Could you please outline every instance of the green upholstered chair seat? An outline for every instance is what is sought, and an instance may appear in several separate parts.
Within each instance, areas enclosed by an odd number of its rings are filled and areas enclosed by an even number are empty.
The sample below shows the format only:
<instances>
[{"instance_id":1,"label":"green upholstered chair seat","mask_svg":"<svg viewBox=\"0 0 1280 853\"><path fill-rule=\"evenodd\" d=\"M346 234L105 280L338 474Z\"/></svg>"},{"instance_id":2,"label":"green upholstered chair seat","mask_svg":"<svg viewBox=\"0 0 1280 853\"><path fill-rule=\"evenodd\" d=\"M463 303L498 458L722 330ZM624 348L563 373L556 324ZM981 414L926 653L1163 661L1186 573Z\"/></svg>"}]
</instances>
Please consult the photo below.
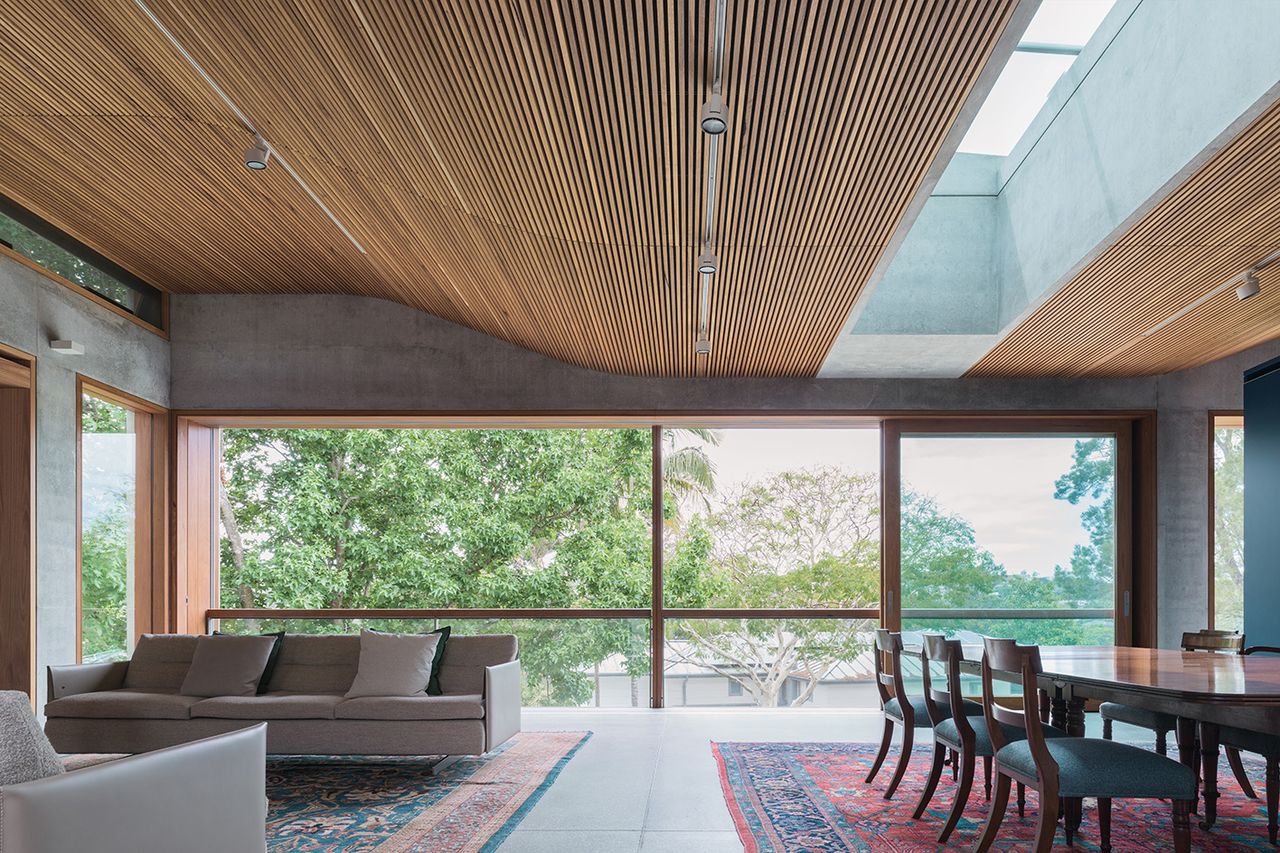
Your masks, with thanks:
<instances>
[{"instance_id":1,"label":"green upholstered chair seat","mask_svg":"<svg viewBox=\"0 0 1280 853\"><path fill-rule=\"evenodd\" d=\"M926 705L923 698L909 700L914 711L915 727L927 727L931 725ZM901 721L903 717L898 698L893 698L884 704L884 713ZM966 712L966 716L983 714L982 707L976 702L965 700L963 706ZM949 716L949 708L943 706L944 713Z\"/></svg>"},{"instance_id":2,"label":"green upholstered chair seat","mask_svg":"<svg viewBox=\"0 0 1280 853\"><path fill-rule=\"evenodd\" d=\"M1164 798L1190 801L1195 795L1196 775L1192 770L1178 762L1150 751L1123 743L1092 738L1065 737L1046 740L1046 748L1059 767L1059 796L1067 797L1140 798ZM1038 778L1028 742L1021 741L1008 744L998 752L996 757L1000 766L1031 778Z\"/></svg>"},{"instance_id":3,"label":"green upholstered chair seat","mask_svg":"<svg viewBox=\"0 0 1280 853\"><path fill-rule=\"evenodd\" d=\"M1176 726L1176 716L1118 703L1106 702L1100 705L1099 712L1102 718L1126 723L1155 731L1172 731Z\"/></svg>"},{"instance_id":4,"label":"green upholstered chair seat","mask_svg":"<svg viewBox=\"0 0 1280 853\"><path fill-rule=\"evenodd\" d=\"M1227 726L1222 726L1219 730L1219 741L1220 745L1255 753L1265 756L1272 755L1280 755L1280 736Z\"/></svg>"},{"instance_id":5,"label":"green upholstered chair seat","mask_svg":"<svg viewBox=\"0 0 1280 853\"><path fill-rule=\"evenodd\" d=\"M988 756L993 754L992 742L989 736L985 716L967 716L975 734L975 755L980 756ZM943 741L949 745L959 746L960 740L957 726L953 719L946 719L935 727L935 738ZM1025 730L1017 726L999 723L1006 740L1012 742L1026 739ZM1066 732L1046 726L1042 728L1046 738L1067 737Z\"/></svg>"}]
</instances>

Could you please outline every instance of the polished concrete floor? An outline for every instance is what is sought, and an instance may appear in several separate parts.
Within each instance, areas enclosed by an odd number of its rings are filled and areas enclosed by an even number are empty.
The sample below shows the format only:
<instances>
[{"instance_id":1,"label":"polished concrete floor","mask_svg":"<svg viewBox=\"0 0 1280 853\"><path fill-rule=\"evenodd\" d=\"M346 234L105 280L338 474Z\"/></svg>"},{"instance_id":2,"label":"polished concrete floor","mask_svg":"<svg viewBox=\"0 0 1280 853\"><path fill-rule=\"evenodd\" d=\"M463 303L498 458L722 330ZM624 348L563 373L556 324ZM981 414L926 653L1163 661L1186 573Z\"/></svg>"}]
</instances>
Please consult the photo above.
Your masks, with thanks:
<instances>
[{"instance_id":1,"label":"polished concrete floor","mask_svg":"<svg viewBox=\"0 0 1280 853\"><path fill-rule=\"evenodd\" d=\"M710 741L878 741L882 725L879 711L741 710L720 711L671 709L663 711L527 710L522 721L524 730L590 730L594 735L567 764L560 776L501 848L502 853L620 853L686 851L693 853L737 853L742 850L725 805L710 747ZM1117 725L1116 739L1150 740L1150 734ZM1090 714L1087 721L1088 735L1100 736L1098 716Z\"/></svg>"}]
</instances>

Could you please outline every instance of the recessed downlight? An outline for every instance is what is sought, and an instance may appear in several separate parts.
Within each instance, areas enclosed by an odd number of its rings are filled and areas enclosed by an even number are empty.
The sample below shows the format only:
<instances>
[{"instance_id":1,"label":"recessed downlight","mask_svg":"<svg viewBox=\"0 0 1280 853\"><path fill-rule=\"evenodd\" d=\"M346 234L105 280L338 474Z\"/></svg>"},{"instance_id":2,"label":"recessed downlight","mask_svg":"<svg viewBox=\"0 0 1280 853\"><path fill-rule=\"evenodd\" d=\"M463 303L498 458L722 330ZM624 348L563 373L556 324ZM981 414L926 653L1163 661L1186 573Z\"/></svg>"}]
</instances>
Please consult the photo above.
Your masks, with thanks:
<instances>
[{"instance_id":1,"label":"recessed downlight","mask_svg":"<svg viewBox=\"0 0 1280 853\"><path fill-rule=\"evenodd\" d=\"M254 145L245 151L243 161L246 168L252 171L262 171L267 170L271 151L265 141L259 138Z\"/></svg>"}]
</instances>

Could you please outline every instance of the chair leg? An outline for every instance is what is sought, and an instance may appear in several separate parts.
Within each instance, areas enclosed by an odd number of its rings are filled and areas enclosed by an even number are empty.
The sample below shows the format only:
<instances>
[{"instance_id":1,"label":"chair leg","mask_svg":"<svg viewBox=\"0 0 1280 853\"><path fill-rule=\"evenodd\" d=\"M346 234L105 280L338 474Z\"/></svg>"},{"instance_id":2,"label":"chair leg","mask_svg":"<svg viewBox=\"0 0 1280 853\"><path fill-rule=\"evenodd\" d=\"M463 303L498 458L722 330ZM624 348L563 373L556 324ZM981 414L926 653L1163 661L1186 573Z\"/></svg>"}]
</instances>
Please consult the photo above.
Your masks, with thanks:
<instances>
[{"instance_id":1,"label":"chair leg","mask_svg":"<svg viewBox=\"0 0 1280 853\"><path fill-rule=\"evenodd\" d=\"M1011 778L1001 773L997 773L994 796L984 831L977 849L977 853L987 853L992 846L997 836L1006 811Z\"/></svg>"},{"instance_id":2,"label":"chair leg","mask_svg":"<svg viewBox=\"0 0 1280 853\"><path fill-rule=\"evenodd\" d=\"M884 795L884 799L888 800L892 798L905 773L911 757L913 745L913 727L904 726L901 752L899 758L898 764L889 786Z\"/></svg>"},{"instance_id":3,"label":"chair leg","mask_svg":"<svg viewBox=\"0 0 1280 853\"><path fill-rule=\"evenodd\" d=\"M1112 740L1113 733L1112 730L1113 722L1111 719L1103 717L1103 732L1102 737L1106 740Z\"/></svg>"},{"instance_id":4,"label":"chair leg","mask_svg":"<svg viewBox=\"0 0 1280 853\"><path fill-rule=\"evenodd\" d=\"M1226 747L1225 750L1228 762L1241 789L1247 798L1257 799L1257 795L1245 771L1239 750L1233 747Z\"/></svg>"},{"instance_id":5,"label":"chair leg","mask_svg":"<svg viewBox=\"0 0 1280 853\"><path fill-rule=\"evenodd\" d=\"M952 774L955 781L958 777L959 769L960 755L958 751L953 749L950 753Z\"/></svg>"},{"instance_id":6,"label":"chair leg","mask_svg":"<svg viewBox=\"0 0 1280 853\"><path fill-rule=\"evenodd\" d=\"M1280 804L1280 756L1271 755L1266 757L1266 766L1265 781L1268 818L1268 830L1270 843L1274 845L1277 843L1277 811Z\"/></svg>"},{"instance_id":7,"label":"chair leg","mask_svg":"<svg viewBox=\"0 0 1280 853\"><path fill-rule=\"evenodd\" d=\"M932 764L927 782L913 815L913 819L919 820L927 808L936 790L937 785L941 776L946 757L947 748L939 743L935 743Z\"/></svg>"},{"instance_id":8,"label":"chair leg","mask_svg":"<svg viewBox=\"0 0 1280 853\"><path fill-rule=\"evenodd\" d=\"M939 843L945 843L957 825L962 816L970 795L975 773L976 756L960 753L960 765L959 782L949 817L938 839Z\"/></svg>"},{"instance_id":9,"label":"chair leg","mask_svg":"<svg viewBox=\"0 0 1280 853\"><path fill-rule=\"evenodd\" d=\"M1111 849L1110 833L1111 827L1111 810L1112 802L1110 798L1098 798L1098 816L1101 853L1110 853Z\"/></svg>"},{"instance_id":10,"label":"chair leg","mask_svg":"<svg viewBox=\"0 0 1280 853\"><path fill-rule=\"evenodd\" d=\"M1036 853L1050 853L1053 847L1058 821L1059 799L1056 795L1048 796L1044 790L1040 792L1036 831Z\"/></svg>"},{"instance_id":11,"label":"chair leg","mask_svg":"<svg viewBox=\"0 0 1280 853\"><path fill-rule=\"evenodd\" d=\"M1167 738L1168 732L1164 730L1160 730L1156 732L1156 752L1162 756L1167 756L1168 746Z\"/></svg>"},{"instance_id":12,"label":"chair leg","mask_svg":"<svg viewBox=\"0 0 1280 853\"><path fill-rule=\"evenodd\" d=\"M869 773L865 781L868 784L872 782L882 765L886 757L891 745L894 724L890 718L886 716L884 720L884 728L881 742L877 756Z\"/></svg>"},{"instance_id":13,"label":"chair leg","mask_svg":"<svg viewBox=\"0 0 1280 853\"><path fill-rule=\"evenodd\" d=\"M1074 834L1077 827L1073 818L1076 810L1075 806L1078 801L1074 798L1066 798L1063 803L1064 807L1064 829L1066 842L1068 847L1073 847Z\"/></svg>"},{"instance_id":14,"label":"chair leg","mask_svg":"<svg viewBox=\"0 0 1280 853\"><path fill-rule=\"evenodd\" d=\"M985 798L989 803L992 791L992 756L983 756L984 776Z\"/></svg>"},{"instance_id":15,"label":"chair leg","mask_svg":"<svg viewBox=\"0 0 1280 853\"><path fill-rule=\"evenodd\" d=\"M1025 818L1025 806L1026 802L1025 791L1025 784L1021 782L1017 782L1017 804L1020 818Z\"/></svg>"},{"instance_id":16,"label":"chair leg","mask_svg":"<svg viewBox=\"0 0 1280 853\"><path fill-rule=\"evenodd\" d=\"M1191 847L1190 816L1191 810L1190 801L1176 799L1173 803L1173 836L1175 853L1190 853Z\"/></svg>"}]
</instances>

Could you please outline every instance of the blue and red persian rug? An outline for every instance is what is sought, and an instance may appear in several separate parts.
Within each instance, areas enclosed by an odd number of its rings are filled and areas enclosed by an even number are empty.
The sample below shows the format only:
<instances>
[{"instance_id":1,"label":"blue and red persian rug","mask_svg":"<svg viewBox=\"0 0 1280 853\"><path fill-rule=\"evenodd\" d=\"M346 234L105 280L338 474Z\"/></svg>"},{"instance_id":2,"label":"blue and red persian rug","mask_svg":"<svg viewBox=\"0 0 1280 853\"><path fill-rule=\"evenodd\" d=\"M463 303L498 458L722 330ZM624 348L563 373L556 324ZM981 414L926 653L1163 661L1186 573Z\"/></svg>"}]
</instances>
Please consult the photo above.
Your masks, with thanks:
<instances>
[{"instance_id":1,"label":"blue and red persian rug","mask_svg":"<svg viewBox=\"0 0 1280 853\"><path fill-rule=\"evenodd\" d=\"M950 811L954 787L949 772L945 773L926 814L917 822L911 816L926 779L931 757L929 751L917 751L892 802L882 796L897 761L896 752L890 755L876 779L869 786L864 781L876 754L875 745L847 743L712 743L725 797L745 850L749 853L840 853L847 851L929 851L974 849L986 822L987 806L979 771L966 813L946 847L936 844L936 837ZM1265 803L1245 798L1224 762L1216 827L1206 833L1193 825L1192 848L1197 851L1233 851L1268 850ZM1172 849L1170 805L1161 801L1116 800L1113 805L1112 839L1113 851L1160 851ZM1028 791L1026 817L1020 819L1011 801L995 850L1026 850L1034 844L1036 793ZM1098 850L1096 802L1088 800L1074 851ZM1262 792L1263 766L1245 761L1256 790ZM1056 850L1068 850L1061 832Z\"/></svg>"},{"instance_id":2,"label":"blue and red persian rug","mask_svg":"<svg viewBox=\"0 0 1280 853\"><path fill-rule=\"evenodd\" d=\"M525 732L487 756L462 758L431 775L431 763L413 759L280 758L267 761L267 792L270 802L267 823L268 850L277 853L486 853L496 850L558 776L559 772L588 738L591 732Z\"/></svg>"}]
</instances>

